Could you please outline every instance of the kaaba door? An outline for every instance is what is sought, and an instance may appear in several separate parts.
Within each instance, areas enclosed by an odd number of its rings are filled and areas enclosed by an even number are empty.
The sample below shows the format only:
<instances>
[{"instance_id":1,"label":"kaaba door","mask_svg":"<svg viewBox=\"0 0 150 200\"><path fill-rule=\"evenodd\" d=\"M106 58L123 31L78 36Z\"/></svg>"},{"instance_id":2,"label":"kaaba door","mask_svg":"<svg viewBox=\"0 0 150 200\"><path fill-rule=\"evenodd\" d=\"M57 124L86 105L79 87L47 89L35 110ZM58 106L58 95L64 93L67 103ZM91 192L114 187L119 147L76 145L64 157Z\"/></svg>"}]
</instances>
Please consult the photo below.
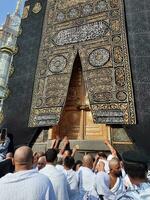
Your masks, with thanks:
<instances>
[{"instance_id":1,"label":"kaaba door","mask_svg":"<svg viewBox=\"0 0 150 200\"><path fill-rule=\"evenodd\" d=\"M106 124L95 124L93 123L92 114L90 110L90 108L88 98L85 87L84 80L83 80L81 64L79 56L78 55L75 61L72 74L67 97L66 104L59 123L57 126L53 127L52 132L53 137L57 136L55 135L60 135L60 137L67 135L69 139L88 140L95 140L99 139L103 140L108 138L110 127L105 125Z\"/></svg>"}]
</instances>

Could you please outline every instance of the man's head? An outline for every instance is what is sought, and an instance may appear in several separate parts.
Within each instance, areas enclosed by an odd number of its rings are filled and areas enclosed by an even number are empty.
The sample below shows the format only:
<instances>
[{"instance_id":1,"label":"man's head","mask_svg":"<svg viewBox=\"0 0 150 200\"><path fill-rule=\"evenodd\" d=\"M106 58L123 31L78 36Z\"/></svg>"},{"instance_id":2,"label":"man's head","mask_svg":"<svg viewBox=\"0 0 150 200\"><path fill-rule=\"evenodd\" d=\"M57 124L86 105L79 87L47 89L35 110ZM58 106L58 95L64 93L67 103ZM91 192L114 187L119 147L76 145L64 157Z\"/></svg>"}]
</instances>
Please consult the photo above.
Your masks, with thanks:
<instances>
[{"instance_id":1,"label":"man's head","mask_svg":"<svg viewBox=\"0 0 150 200\"><path fill-rule=\"evenodd\" d=\"M19 147L18 150L17 148L14 154L14 158L13 161L15 166L15 170L18 171L27 170L32 169L33 157L33 153L31 148L27 146L21 146L23 147Z\"/></svg>"},{"instance_id":2,"label":"man's head","mask_svg":"<svg viewBox=\"0 0 150 200\"><path fill-rule=\"evenodd\" d=\"M109 162L110 174L112 174L112 175L117 177L121 176L121 169L120 162L118 158L112 158Z\"/></svg>"},{"instance_id":3,"label":"man's head","mask_svg":"<svg viewBox=\"0 0 150 200\"><path fill-rule=\"evenodd\" d=\"M140 180L144 180L145 179L146 181L148 169L148 162L149 158L145 155L146 154L138 151L126 151L128 152L124 152L122 155L123 160L124 168L129 177L131 181L131 182L136 179Z\"/></svg>"},{"instance_id":4,"label":"man's head","mask_svg":"<svg viewBox=\"0 0 150 200\"><path fill-rule=\"evenodd\" d=\"M44 152L34 152L33 155L33 167L36 168L38 161L39 158L45 155Z\"/></svg>"},{"instance_id":5,"label":"man's head","mask_svg":"<svg viewBox=\"0 0 150 200\"><path fill-rule=\"evenodd\" d=\"M83 166L86 167L90 168L91 170L93 167L93 158L90 154L86 154L88 155L83 156Z\"/></svg>"},{"instance_id":6,"label":"man's head","mask_svg":"<svg viewBox=\"0 0 150 200\"><path fill-rule=\"evenodd\" d=\"M124 167L125 171L128 175L130 178L135 179L135 178L142 179L146 179L148 170L148 166L146 164L142 163L138 163L124 162Z\"/></svg>"},{"instance_id":7,"label":"man's head","mask_svg":"<svg viewBox=\"0 0 150 200\"><path fill-rule=\"evenodd\" d=\"M41 156L38 160L37 164L38 170L40 170L45 167L46 163L46 157L45 156Z\"/></svg>"},{"instance_id":8,"label":"man's head","mask_svg":"<svg viewBox=\"0 0 150 200\"><path fill-rule=\"evenodd\" d=\"M57 155L57 151L54 149L48 149L46 153L45 154L47 163L54 163L55 159L56 161Z\"/></svg>"},{"instance_id":9,"label":"man's head","mask_svg":"<svg viewBox=\"0 0 150 200\"><path fill-rule=\"evenodd\" d=\"M73 165L74 167L75 162L73 157L67 156L64 160L64 165L65 169L72 169Z\"/></svg>"}]
</instances>

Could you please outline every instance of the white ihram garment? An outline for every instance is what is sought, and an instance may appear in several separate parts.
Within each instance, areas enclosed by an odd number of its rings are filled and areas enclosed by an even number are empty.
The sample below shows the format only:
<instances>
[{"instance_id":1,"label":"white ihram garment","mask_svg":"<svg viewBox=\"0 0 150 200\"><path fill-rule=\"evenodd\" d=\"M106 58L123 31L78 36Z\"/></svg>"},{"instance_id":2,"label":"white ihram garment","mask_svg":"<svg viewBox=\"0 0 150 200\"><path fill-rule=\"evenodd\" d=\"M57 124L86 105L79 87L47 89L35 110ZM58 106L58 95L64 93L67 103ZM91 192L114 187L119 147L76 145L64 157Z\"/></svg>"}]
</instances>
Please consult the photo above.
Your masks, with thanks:
<instances>
[{"instance_id":1,"label":"white ihram garment","mask_svg":"<svg viewBox=\"0 0 150 200\"><path fill-rule=\"evenodd\" d=\"M69 200L68 191L68 185L67 180L64 174L58 170L57 171L56 167L50 164L47 164L44 168L39 171L41 173L45 175L49 178L52 183L56 197L56 200Z\"/></svg>"},{"instance_id":2,"label":"white ihram garment","mask_svg":"<svg viewBox=\"0 0 150 200\"><path fill-rule=\"evenodd\" d=\"M56 200L55 197L54 191L51 183L47 177L39 173L36 169L31 169L33 170L20 171L12 174L11 172L0 179L0 199L3 200Z\"/></svg>"},{"instance_id":3,"label":"white ihram garment","mask_svg":"<svg viewBox=\"0 0 150 200\"><path fill-rule=\"evenodd\" d=\"M69 192L68 190L69 194L69 200L78 200L78 191L79 193L78 188L78 181L77 179L76 172L71 169L69 170L65 170L64 168L64 171L63 171L67 179L69 186Z\"/></svg>"},{"instance_id":4,"label":"white ihram garment","mask_svg":"<svg viewBox=\"0 0 150 200\"><path fill-rule=\"evenodd\" d=\"M83 199L84 194L88 191L92 191L90 190L94 189L95 181L95 175L92 170L86 167L83 167L81 166L77 173L79 185L79 196L80 194L79 200L82 199Z\"/></svg>"}]
</instances>

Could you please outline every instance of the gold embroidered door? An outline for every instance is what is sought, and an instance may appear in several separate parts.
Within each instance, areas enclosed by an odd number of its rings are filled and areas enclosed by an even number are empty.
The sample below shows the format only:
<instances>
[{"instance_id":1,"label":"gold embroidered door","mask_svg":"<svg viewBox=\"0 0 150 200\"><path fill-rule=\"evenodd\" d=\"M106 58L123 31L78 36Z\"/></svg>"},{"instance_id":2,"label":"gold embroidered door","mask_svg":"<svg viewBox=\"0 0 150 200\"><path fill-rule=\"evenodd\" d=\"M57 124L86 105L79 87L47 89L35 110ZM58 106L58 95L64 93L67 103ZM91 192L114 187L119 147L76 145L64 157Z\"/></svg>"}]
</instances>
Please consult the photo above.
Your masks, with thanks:
<instances>
[{"instance_id":1,"label":"gold embroidered door","mask_svg":"<svg viewBox=\"0 0 150 200\"><path fill-rule=\"evenodd\" d=\"M66 135L67 135L69 139L76 139L83 140L81 139L90 140L95 140L99 139L103 140L108 138L108 135L110 127L105 125L106 124L94 124L92 116L90 109L88 98L86 91L82 73L81 65L79 56L78 55L75 61L71 78L66 102L59 124L52 129L52 134L54 138L56 135L60 135L62 137Z\"/></svg>"},{"instance_id":2,"label":"gold embroidered door","mask_svg":"<svg viewBox=\"0 0 150 200\"><path fill-rule=\"evenodd\" d=\"M70 119L70 115L74 120L76 115L80 116L80 121L84 120L84 125L81 132L85 132L84 137L88 137L92 125L87 126L85 122L90 121L90 113L88 118L88 110L86 113L85 98L78 102L83 96L83 91L79 96L73 94L80 93L74 89L79 87L73 82L74 86L69 89L72 90L68 93L68 88L71 76L74 60L78 52L81 59L84 81L86 85L86 90L89 96L90 106L92 112L94 123L99 124L136 124L136 119L131 74L128 49L125 24L124 1L120 0L48 0L43 27L41 43L39 54L35 79L29 123L29 127L52 127L56 125L63 127L60 118L66 104L65 110L69 114L66 114L64 110L64 120ZM72 101L71 106L66 103L67 93ZM76 125L73 129L81 128L80 123L76 121ZM66 132L70 130L66 128ZM65 115L69 115L67 118Z\"/></svg>"}]
</instances>

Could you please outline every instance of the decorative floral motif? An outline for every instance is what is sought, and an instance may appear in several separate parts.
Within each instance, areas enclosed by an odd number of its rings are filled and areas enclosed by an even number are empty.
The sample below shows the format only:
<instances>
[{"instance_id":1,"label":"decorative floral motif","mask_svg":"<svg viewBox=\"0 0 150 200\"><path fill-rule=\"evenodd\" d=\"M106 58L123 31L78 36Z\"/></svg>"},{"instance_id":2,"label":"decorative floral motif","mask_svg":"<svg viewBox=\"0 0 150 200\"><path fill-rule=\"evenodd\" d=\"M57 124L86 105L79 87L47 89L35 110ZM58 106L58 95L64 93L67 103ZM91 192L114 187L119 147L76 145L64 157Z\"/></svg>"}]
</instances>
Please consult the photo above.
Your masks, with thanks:
<instances>
[{"instance_id":1,"label":"decorative floral motif","mask_svg":"<svg viewBox=\"0 0 150 200\"><path fill-rule=\"evenodd\" d=\"M116 97L119 101L125 101L127 98L127 94L123 91L119 91L121 92L117 92Z\"/></svg>"},{"instance_id":2,"label":"decorative floral motif","mask_svg":"<svg viewBox=\"0 0 150 200\"><path fill-rule=\"evenodd\" d=\"M119 6L120 2L120 0L110 0L110 6L113 8L117 8Z\"/></svg>"},{"instance_id":3,"label":"decorative floral motif","mask_svg":"<svg viewBox=\"0 0 150 200\"><path fill-rule=\"evenodd\" d=\"M41 107L43 102L41 98L39 98L38 100L37 98L36 107Z\"/></svg>"},{"instance_id":4,"label":"decorative floral motif","mask_svg":"<svg viewBox=\"0 0 150 200\"><path fill-rule=\"evenodd\" d=\"M96 67L100 67L104 65L108 62L110 55L108 50L103 48L98 48L100 49L97 49L93 51L92 52L89 57L89 61L92 66Z\"/></svg>"},{"instance_id":5,"label":"decorative floral motif","mask_svg":"<svg viewBox=\"0 0 150 200\"><path fill-rule=\"evenodd\" d=\"M84 6L82 10L82 15L86 16L91 14L93 9L92 5L88 4Z\"/></svg>"},{"instance_id":6,"label":"decorative floral motif","mask_svg":"<svg viewBox=\"0 0 150 200\"><path fill-rule=\"evenodd\" d=\"M116 67L115 73L115 77L116 85L121 86L119 87L123 87L125 84L125 72L123 67L118 67L117 69Z\"/></svg>"},{"instance_id":7,"label":"decorative floral motif","mask_svg":"<svg viewBox=\"0 0 150 200\"><path fill-rule=\"evenodd\" d=\"M94 102L102 102L106 101L107 102L111 100L112 100L113 96L112 98L112 93L110 92L101 92L97 93L94 93L93 97L92 95Z\"/></svg>"},{"instance_id":8,"label":"decorative floral motif","mask_svg":"<svg viewBox=\"0 0 150 200\"><path fill-rule=\"evenodd\" d=\"M123 55L122 48L119 46L116 47L115 46L113 50L114 54L114 59L115 63L119 64L120 63L123 61Z\"/></svg>"},{"instance_id":9,"label":"decorative floral motif","mask_svg":"<svg viewBox=\"0 0 150 200\"><path fill-rule=\"evenodd\" d=\"M57 56L53 58L50 62L49 66L49 70L53 73L59 73L63 71L66 66L67 62L66 58L63 56Z\"/></svg>"},{"instance_id":10,"label":"decorative floral motif","mask_svg":"<svg viewBox=\"0 0 150 200\"><path fill-rule=\"evenodd\" d=\"M40 12L42 8L42 7L41 3L37 2L36 4L35 2L34 8L33 6L32 12L36 14Z\"/></svg>"},{"instance_id":11,"label":"decorative floral motif","mask_svg":"<svg viewBox=\"0 0 150 200\"><path fill-rule=\"evenodd\" d=\"M57 17L57 21L61 22L62 21L66 18L65 17L64 13L60 12L59 14L58 12L56 19Z\"/></svg>"},{"instance_id":12,"label":"decorative floral motif","mask_svg":"<svg viewBox=\"0 0 150 200\"><path fill-rule=\"evenodd\" d=\"M101 12L107 10L108 6L107 2L105 1L107 0L103 0L99 1L96 5L96 11Z\"/></svg>"},{"instance_id":13,"label":"decorative floral motif","mask_svg":"<svg viewBox=\"0 0 150 200\"><path fill-rule=\"evenodd\" d=\"M78 17L79 13L78 9L77 8L74 8L70 9L70 10L68 14L70 18L74 18Z\"/></svg>"}]
</instances>

